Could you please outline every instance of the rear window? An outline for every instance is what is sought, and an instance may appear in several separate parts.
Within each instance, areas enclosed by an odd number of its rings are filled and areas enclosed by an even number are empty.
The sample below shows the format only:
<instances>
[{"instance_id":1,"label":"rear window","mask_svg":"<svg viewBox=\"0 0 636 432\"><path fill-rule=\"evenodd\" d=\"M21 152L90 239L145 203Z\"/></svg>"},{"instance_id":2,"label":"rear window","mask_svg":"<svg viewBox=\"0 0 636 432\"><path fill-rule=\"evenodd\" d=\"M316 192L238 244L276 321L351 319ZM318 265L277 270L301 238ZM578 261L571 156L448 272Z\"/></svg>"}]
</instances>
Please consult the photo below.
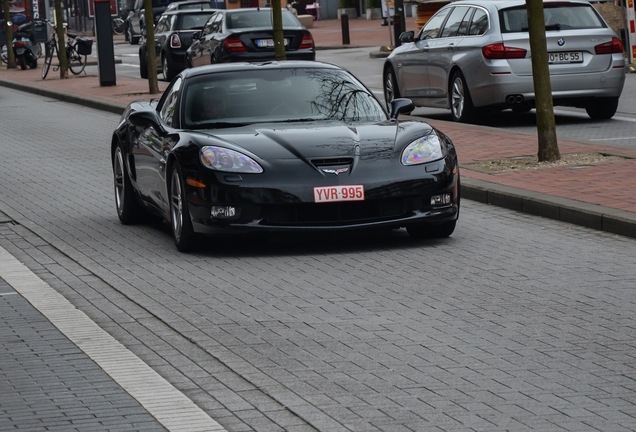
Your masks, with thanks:
<instances>
[{"instance_id":1,"label":"rear window","mask_svg":"<svg viewBox=\"0 0 636 432\"><path fill-rule=\"evenodd\" d=\"M544 3L544 13L546 30L590 29L605 28L604 23L591 5L579 4L563 4L561 3L552 5ZM525 6L516 7L514 8L500 10L501 33L523 32L528 32L528 26L527 11Z\"/></svg>"},{"instance_id":2,"label":"rear window","mask_svg":"<svg viewBox=\"0 0 636 432\"><path fill-rule=\"evenodd\" d=\"M231 29L246 28L272 28L272 14L270 10L258 10L254 11L244 11L227 14L227 21L226 26ZM285 10L282 11L283 27L286 28L292 28L300 26L298 22L292 14Z\"/></svg>"}]
</instances>

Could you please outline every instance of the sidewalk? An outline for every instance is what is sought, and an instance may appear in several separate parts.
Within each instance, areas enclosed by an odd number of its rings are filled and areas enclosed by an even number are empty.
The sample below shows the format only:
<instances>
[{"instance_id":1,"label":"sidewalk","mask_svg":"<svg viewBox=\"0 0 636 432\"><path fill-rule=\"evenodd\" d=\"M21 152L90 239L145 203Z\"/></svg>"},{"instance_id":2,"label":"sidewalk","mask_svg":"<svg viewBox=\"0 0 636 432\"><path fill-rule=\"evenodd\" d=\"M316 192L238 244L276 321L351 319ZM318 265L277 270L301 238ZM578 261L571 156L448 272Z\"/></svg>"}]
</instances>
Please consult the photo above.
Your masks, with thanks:
<instances>
[{"instance_id":1,"label":"sidewalk","mask_svg":"<svg viewBox=\"0 0 636 432\"><path fill-rule=\"evenodd\" d=\"M462 167L462 197L516 210L636 238L636 177L636 152L596 144L559 140L560 154L597 152L605 154L616 154L625 157L617 161L594 166L556 167L495 173L481 172L465 166L471 162L537 155L537 136L509 132L487 127L432 120L432 124L448 135L456 145ZM46 80L41 79L40 70L11 70L1 69L0 74L0 85L44 95L120 114L124 107L133 100L156 97L149 95L146 80L117 77L117 86L101 87L98 76L92 75L71 76L68 80L60 80L56 71L50 71ZM382 20L349 19L350 44L343 46L341 22L337 20L315 20L311 30L318 49L358 47L386 47L392 27L382 26ZM418 30L414 17L406 20L406 30ZM159 81L160 90L166 89L167 83ZM123 39L115 42L124 44Z\"/></svg>"}]
</instances>

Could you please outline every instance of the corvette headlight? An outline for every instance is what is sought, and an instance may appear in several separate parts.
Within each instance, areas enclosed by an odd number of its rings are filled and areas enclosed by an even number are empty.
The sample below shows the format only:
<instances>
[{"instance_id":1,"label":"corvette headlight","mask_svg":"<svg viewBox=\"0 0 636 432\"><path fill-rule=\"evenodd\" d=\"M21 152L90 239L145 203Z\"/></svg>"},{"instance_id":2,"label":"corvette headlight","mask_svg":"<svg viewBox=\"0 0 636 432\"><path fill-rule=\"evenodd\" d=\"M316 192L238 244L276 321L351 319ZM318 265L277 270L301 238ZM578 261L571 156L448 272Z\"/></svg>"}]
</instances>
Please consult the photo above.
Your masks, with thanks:
<instances>
[{"instance_id":1,"label":"corvette headlight","mask_svg":"<svg viewBox=\"0 0 636 432\"><path fill-rule=\"evenodd\" d=\"M408 145L402 153L401 161L403 165L415 165L438 160L444 157L439 137L435 133L431 133L423 137L419 138Z\"/></svg>"},{"instance_id":2,"label":"corvette headlight","mask_svg":"<svg viewBox=\"0 0 636 432\"><path fill-rule=\"evenodd\" d=\"M263 172L262 167L255 161L251 158L239 152L225 148L216 146L205 146L200 151L200 159L203 165L210 169L227 172L244 173L259 173Z\"/></svg>"}]
</instances>

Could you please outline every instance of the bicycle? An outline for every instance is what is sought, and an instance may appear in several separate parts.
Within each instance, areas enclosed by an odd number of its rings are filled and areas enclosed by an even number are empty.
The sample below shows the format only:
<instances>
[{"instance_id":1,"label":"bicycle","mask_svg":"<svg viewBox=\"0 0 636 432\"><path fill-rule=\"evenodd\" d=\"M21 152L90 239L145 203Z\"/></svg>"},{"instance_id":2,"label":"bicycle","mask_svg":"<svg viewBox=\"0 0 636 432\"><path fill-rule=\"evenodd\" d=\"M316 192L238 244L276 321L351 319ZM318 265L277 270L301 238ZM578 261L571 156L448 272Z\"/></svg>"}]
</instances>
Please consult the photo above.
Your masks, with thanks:
<instances>
[{"instance_id":1,"label":"bicycle","mask_svg":"<svg viewBox=\"0 0 636 432\"><path fill-rule=\"evenodd\" d=\"M92 45L92 40L88 38L78 38L76 34L66 31L67 40L65 48L66 50L68 68L74 75L78 75L85 70L87 55L91 53ZM45 58L42 70L42 79L45 79L51 66L52 60L58 53L58 47L55 28L51 22L47 21L51 28L51 36L45 44ZM53 70L60 70L58 64Z\"/></svg>"}]
</instances>

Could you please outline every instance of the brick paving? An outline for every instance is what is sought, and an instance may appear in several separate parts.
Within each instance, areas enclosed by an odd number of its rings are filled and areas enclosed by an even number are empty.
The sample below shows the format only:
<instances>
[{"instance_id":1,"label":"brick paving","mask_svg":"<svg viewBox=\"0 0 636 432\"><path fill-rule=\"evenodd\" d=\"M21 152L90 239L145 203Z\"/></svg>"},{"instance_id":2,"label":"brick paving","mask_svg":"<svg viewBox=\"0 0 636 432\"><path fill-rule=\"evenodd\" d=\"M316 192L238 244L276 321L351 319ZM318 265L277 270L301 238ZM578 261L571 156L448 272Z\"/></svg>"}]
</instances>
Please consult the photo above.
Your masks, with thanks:
<instances>
[{"instance_id":1,"label":"brick paving","mask_svg":"<svg viewBox=\"0 0 636 432\"><path fill-rule=\"evenodd\" d=\"M241 360L286 352L293 358L303 357L313 372L300 362L294 367L270 364L271 381L256 382L325 431L338 430L329 417L349 419L350 430L375 430L394 425L385 415L403 418L412 415L414 425L432 422L441 430L485 430L502 429L525 430L634 430L633 362L631 349L633 270L623 269L609 257L601 259L605 277L592 268L578 267L578 258L572 257L570 268L545 276L533 274L530 264L483 261L483 272L493 273L492 286L499 286L498 277L508 276L516 264L517 287L527 285L533 295L517 306L519 291L511 286L491 294L498 302L487 301L467 286L456 285L449 316L440 306L445 273L432 276L428 294L420 292L421 281L416 273L406 278L412 286L394 287L403 296L407 291L417 302L428 306L424 316L412 317L389 288L385 300L391 315L380 317L371 312L380 304L366 304L369 291L353 282L341 299L339 290L331 291L337 275L343 278L353 270L370 286L384 277L378 269L396 262L393 250L385 263L364 263L364 256L342 254L342 262L323 263L323 271L312 270L313 257L294 257L292 267L306 273L304 285L284 284L285 273L266 257L226 257L230 265L222 275L229 285L246 283L235 278L246 265L264 270L246 285L267 287L280 274L281 300L295 302L300 319L282 316L275 306L261 303L260 292L250 293L241 285L242 294L253 297L262 327L242 327L231 308L215 310L226 333L200 342L200 347L221 343L230 348L219 357L248 377L253 371ZM161 424L113 381L4 280L0 278L0 431L30 430L163 430ZM587 143L559 141L561 153L597 151L622 154L630 158L597 167L547 169L490 174L463 168L465 194L475 199L570 221L628 235L633 234L636 206L634 175L636 153ZM118 113L130 101L145 96L144 81L119 77L116 88L100 87L96 76L40 80L39 71L0 71L0 85L19 87ZM463 164L481 160L532 155L536 152L536 137L479 126L430 121L455 140ZM253 419L258 400L272 401L224 369L218 375L230 388L242 387L245 392L228 407ZM344 354L341 359L320 359L309 355L320 350L315 341L335 331L346 337L333 349ZM352 43L376 45L386 27L374 30L361 20L352 21ZM319 47L338 46L339 33L333 23L318 21L313 31ZM63 268L74 264L54 262L45 244L34 248L46 269L56 268L67 280L75 277ZM394 345L391 355L373 359L360 355L364 345ZM325 407L319 414L295 404L296 397L279 389L282 382L306 400ZM479 246L497 253L497 241L489 238L498 230L495 214ZM427 346L430 362L415 370L405 366L418 360L413 344ZM162 275L171 286L196 284L184 269L182 275ZM487 344L465 344L463 353L438 341L444 336L457 343L474 338ZM370 389L366 401L356 400L343 390L363 385ZM385 340L393 319L405 324L399 340ZM302 347L276 338L278 346L267 342L273 332L306 342ZM568 285L571 273L587 273L589 282L578 287ZM562 319L560 311L573 299L579 314ZM441 246L434 259L451 262L455 252ZM555 260L571 251L563 243L544 259ZM418 419L414 405L429 405L432 415ZM210 293L210 305L226 303L225 292ZM322 291L334 304L305 296L307 291ZM609 405L590 396L599 388L614 402ZM286 412L278 406L267 406L277 419L284 424ZM286 430L311 430L290 417ZM601 277L612 279L613 290L596 288ZM112 256L96 255L114 268L119 254L113 251ZM548 367L556 363L572 364L567 374ZM378 379L385 367L393 371L391 383ZM400 251L405 262L417 262L411 251ZM326 388L321 376L332 375L333 389ZM481 328L471 329L469 321L484 318ZM628 256L630 248L618 239L616 246ZM538 323L543 309L550 309L548 321ZM451 382L461 380L466 393L458 392ZM556 282L563 291L548 292L545 287ZM104 272L102 284L123 284L118 279L109 280ZM136 282L151 291L154 287L140 277ZM456 270L469 283L477 276ZM600 341L585 340L591 328ZM5 238L16 235L8 227L1 232ZM156 290L156 299L175 300ZM565 341L574 347L570 352L560 350ZM486 310L494 311L494 321L485 319ZM212 407L213 413L223 416L224 409ZM412 330L425 324L427 334ZM97 259L86 260L95 272ZM195 332L191 340L209 337ZM595 254L592 246L579 254ZM435 365L443 361L451 366L444 369ZM588 234L595 247L602 242ZM463 310L458 305L472 302L476 303ZM501 340L517 342L502 348ZM173 307L197 307L194 302ZM502 322L505 316L515 317L512 322ZM169 259L158 255L154 259L163 262ZM319 389L333 398L326 401ZM539 234L545 245L551 240ZM596 349L583 351L588 344ZM424 267L420 273L433 271Z\"/></svg>"}]
</instances>

